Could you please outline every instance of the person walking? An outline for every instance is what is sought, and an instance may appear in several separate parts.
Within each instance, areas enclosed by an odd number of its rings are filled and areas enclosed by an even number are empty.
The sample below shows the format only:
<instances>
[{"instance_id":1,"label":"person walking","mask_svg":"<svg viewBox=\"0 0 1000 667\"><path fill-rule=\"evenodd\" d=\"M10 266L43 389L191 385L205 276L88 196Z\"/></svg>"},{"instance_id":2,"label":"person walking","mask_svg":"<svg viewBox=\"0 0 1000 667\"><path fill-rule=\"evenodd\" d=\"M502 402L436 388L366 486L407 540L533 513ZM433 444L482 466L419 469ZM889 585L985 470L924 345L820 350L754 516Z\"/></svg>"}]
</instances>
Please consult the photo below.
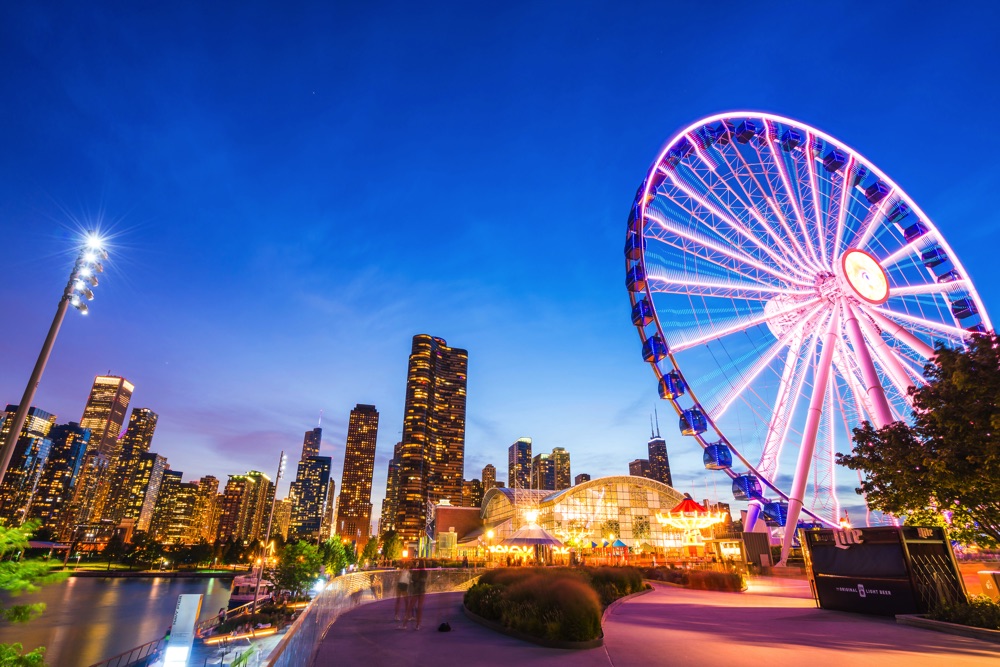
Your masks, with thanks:
<instances>
[{"instance_id":1,"label":"person walking","mask_svg":"<svg viewBox=\"0 0 1000 667\"><path fill-rule=\"evenodd\" d=\"M408 563L404 563L397 580L394 617L397 622L401 621L399 612L401 603L403 603L404 609L404 616L401 627L405 628L409 616L410 600L410 586L412 578Z\"/></svg>"},{"instance_id":2,"label":"person walking","mask_svg":"<svg viewBox=\"0 0 1000 667\"><path fill-rule=\"evenodd\" d=\"M408 613L408 618L415 620L415 630L419 630L421 621L424 596L426 592L427 582L429 574L426 562L422 560L417 562L417 567L413 570L412 581L411 607L412 615Z\"/></svg>"}]
</instances>

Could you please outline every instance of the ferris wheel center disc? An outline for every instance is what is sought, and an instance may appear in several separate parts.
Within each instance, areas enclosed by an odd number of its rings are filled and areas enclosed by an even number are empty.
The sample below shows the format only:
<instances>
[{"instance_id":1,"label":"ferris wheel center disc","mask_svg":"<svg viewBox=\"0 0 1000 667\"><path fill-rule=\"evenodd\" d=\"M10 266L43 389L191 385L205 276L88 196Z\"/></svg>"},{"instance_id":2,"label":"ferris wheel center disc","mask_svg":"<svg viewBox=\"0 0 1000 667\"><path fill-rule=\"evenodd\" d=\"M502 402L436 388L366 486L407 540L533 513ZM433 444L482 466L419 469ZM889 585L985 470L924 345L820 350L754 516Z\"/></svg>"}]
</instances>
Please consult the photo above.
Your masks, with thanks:
<instances>
[{"instance_id":1,"label":"ferris wheel center disc","mask_svg":"<svg viewBox=\"0 0 1000 667\"><path fill-rule=\"evenodd\" d=\"M869 303L877 305L884 303L889 297L889 283L887 274L885 270L873 256L859 249L850 249L842 255L843 280L858 297Z\"/></svg>"}]
</instances>

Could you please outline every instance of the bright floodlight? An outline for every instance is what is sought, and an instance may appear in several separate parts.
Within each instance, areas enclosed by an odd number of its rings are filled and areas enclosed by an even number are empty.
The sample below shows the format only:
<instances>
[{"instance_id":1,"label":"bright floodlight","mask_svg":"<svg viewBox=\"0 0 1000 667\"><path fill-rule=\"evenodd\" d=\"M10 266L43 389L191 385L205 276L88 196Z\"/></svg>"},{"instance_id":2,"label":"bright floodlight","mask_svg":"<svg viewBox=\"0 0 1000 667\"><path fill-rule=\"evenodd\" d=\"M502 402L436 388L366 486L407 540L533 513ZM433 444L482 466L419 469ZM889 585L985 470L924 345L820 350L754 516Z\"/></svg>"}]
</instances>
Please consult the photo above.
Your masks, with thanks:
<instances>
[{"instance_id":1,"label":"bright floodlight","mask_svg":"<svg viewBox=\"0 0 1000 667\"><path fill-rule=\"evenodd\" d=\"M86 247L92 250L101 250L104 246L104 241L96 232L91 232L86 235L85 243Z\"/></svg>"}]
</instances>

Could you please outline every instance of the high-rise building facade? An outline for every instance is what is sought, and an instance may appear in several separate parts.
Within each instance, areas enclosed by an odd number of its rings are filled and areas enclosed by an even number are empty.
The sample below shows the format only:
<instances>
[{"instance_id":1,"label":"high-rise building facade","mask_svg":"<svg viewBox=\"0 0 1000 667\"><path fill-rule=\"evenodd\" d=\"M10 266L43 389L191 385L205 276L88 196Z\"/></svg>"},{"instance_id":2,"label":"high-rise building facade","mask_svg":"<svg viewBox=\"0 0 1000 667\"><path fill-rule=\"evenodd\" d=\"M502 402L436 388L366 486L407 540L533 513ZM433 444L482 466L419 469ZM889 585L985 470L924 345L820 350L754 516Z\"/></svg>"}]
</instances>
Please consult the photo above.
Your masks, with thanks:
<instances>
[{"instance_id":1,"label":"high-rise building facade","mask_svg":"<svg viewBox=\"0 0 1000 667\"><path fill-rule=\"evenodd\" d=\"M372 508L371 497L378 426L379 414L374 405L358 404L350 413L337 515L337 530L341 536L355 541L359 549L367 542L371 532L371 520Z\"/></svg>"},{"instance_id":2,"label":"high-rise building facade","mask_svg":"<svg viewBox=\"0 0 1000 667\"><path fill-rule=\"evenodd\" d=\"M219 538L224 541L231 538L246 543L262 538L266 527L266 522L272 506L274 495L274 485L266 475L258 471L251 471L243 475L230 475L222 499L222 505L218 533Z\"/></svg>"},{"instance_id":3,"label":"high-rise building facade","mask_svg":"<svg viewBox=\"0 0 1000 667\"><path fill-rule=\"evenodd\" d=\"M188 539L192 544L203 540L210 543L215 540L216 532L213 528L213 519L216 513L216 500L218 496L219 481L216 477L210 475L199 478L195 504L194 517Z\"/></svg>"},{"instance_id":4,"label":"high-rise building facade","mask_svg":"<svg viewBox=\"0 0 1000 667\"><path fill-rule=\"evenodd\" d=\"M651 478L651 473L650 462L646 459L637 459L629 462L629 475L642 477Z\"/></svg>"},{"instance_id":5,"label":"high-rise building facade","mask_svg":"<svg viewBox=\"0 0 1000 667\"><path fill-rule=\"evenodd\" d=\"M650 466L650 477L669 486L673 486L667 450L665 440L659 435L658 426L655 434L651 434L651 438L648 443L648 458Z\"/></svg>"},{"instance_id":6,"label":"high-rise building facade","mask_svg":"<svg viewBox=\"0 0 1000 667\"><path fill-rule=\"evenodd\" d=\"M289 532L295 538L314 541L319 535L326 505L326 497L331 471L331 458L324 456L308 456L298 463L295 479L290 486L289 499L292 505Z\"/></svg>"},{"instance_id":7,"label":"high-rise building facade","mask_svg":"<svg viewBox=\"0 0 1000 667\"><path fill-rule=\"evenodd\" d=\"M560 447L556 447L552 449L551 457L553 462L554 472L554 490L560 490L568 488L572 485L570 454L565 448Z\"/></svg>"},{"instance_id":8,"label":"high-rise building facade","mask_svg":"<svg viewBox=\"0 0 1000 667\"><path fill-rule=\"evenodd\" d=\"M290 498L285 498L276 502L275 507L275 512L273 520L272 534L280 535L284 541L288 539L293 505Z\"/></svg>"},{"instance_id":9,"label":"high-rise building facade","mask_svg":"<svg viewBox=\"0 0 1000 667\"><path fill-rule=\"evenodd\" d=\"M578 485L591 480L591 475L586 473L581 473L576 475L574 479L574 485Z\"/></svg>"},{"instance_id":10,"label":"high-rise building facade","mask_svg":"<svg viewBox=\"0 0 1000 667\"><path fill-rule=\"evenodd\" d=\"M96 376L80 423L82 427L90 429L92 433L90 447L111 460L117 452L118 438L125 421L134 386L123 378L115 376Z\"/></svg>"},{"instance_id":11,"label":"high-rise building facade","mask_svg":"<svg viewBox=\"0 0 1000 667\"><path fill-rule=\"evenodd\" d=\"M466 403L468 355L466 350L448 346L445 340L424 334L414 335L408 366L406 399L405 403L396 527L404 543L414 545L425 533L428 504L447 499L457 505L461 500L464 464Z\"/></svg>"},{"instance_id":12,"label":"high-rise building facade","mask_svg":"<svg viewBox=\"0 0 1000 667\"><path fill-rule=\"evenodd\" d=\"M49 432L50 448L33 500L28 510L27 516L41 521L41 526L54 531L58 531L72 496L73 490L80 473L90 436L89 430L82 428L78 423L53 426Z\"/></svg>"},{"instance_id":13,"label":"high-rise building facade","mask_svg":"<svg viewBox=\"0 0 1000 667\"><path fill-rule=\"evenodd\" d=\"M317 427L305 432L303 442L301 460L313 456L319 456L320 448L322 437L322 427Z\"/></svg>"},{"instance_id":14,"label":"high-rise building facade","mask_svg":"<svg viewBox=\"0 0 1000 667\"><path fill-rule=\"evenodd\" d=\"M183 472L168 469L163 473L158 495L155 502L152 524L150 530L157 540L164 543L177 538L176 522L177 498L181 491Z\"/></svg>"},{"instance_id":15,"label":"high-rise building facade","mask_svg":"<svg viewBox=\"0 0 1000 667\"><path fill-rule=\"evenodd\" d=\"M137 472L141 456L149 452L159 415L147 408L134 408L130 416L129 424L117 450L117 456L109 464L109 475L110 481L100 518L118 525L125 516L126 507L132 505L132 500L129 496L133 489L133 478Z\"/></svg>"},{"instance_id":16,"label":"high-rise building facade","mask_svg":"<svg viewBox=\"0 0 1000 667\"><path fill-rule=\"evenodd\" d=\"M507 484L509 488L525 489L530 488L531 484L532 442L531 438L524 437L519 439L508 448L508 479Z\"/></svg>"},{"instance_id":17,"label":"high-rise building facade","mask_svg":"<svg viewBox=\"0 0 1000 667\"><path fill-rule=\"evenodd\" d=\"M30 407L23 427L14 447L8 470L0 486L0 518L13 525L20 525L25 519L29 511L52 445L49 434L56 420L56 416L35 407ZM0 429L0 443L5 442L10 432L18 405L7 405L6 416Z\"/></svg>"},{"instance_id":18,"label":"high-rise building facade","mask_svg":"<svg viewBox=\"0 0 1000 667\"><path fill-rule=\"evenodd\" d=\"M481 507L484 494L484 488L481 480L475 478L463 481L463 488L462 507Z\"/></svg>"},{"instance_id":19,"label":"high-rise building facade","mask_svg":"<svg viewBox=\"0 0 1000 667\"><path fill-rule=\"evenodd\" d=\"M395 523L397 516L399 488L399 469L401 458L402 443L397 443L394 447L393 456L388 463L385 495L383 499L381 515L379 526L379 535L391 530L395 530Z\"/></svg>"},{"instance_id":20,"label":"high-rise building facade","mask_svg":"<svg viewBox=\"0 0 1000 667\"><path fill-rule=\"evenodd\" d=\"M138 531L150 531L157 500L160 494L160 489L164 474L168 469L168 462L166 458L155 453L148 452L139 455L136 465L134 474L129 478L129 489L123 513L119 519L119 523L126 521L134 522L134 529Z\"/></svg>"},{"instance_id":21,"label":"high-rise building facade","mask_svg":"<svg viewBox=\"0 0 1000 667\"><path fill-rule=\"evenodd\" d=\"M482 470L482 485L484 494L496 486L496 467L492 464L487 464Z\"/></svg>"},{"instance_id":22,"label":"high-rise building facade","mask_svg":"<svg viewBox=\"0 0 1000 667\"><path fill-rule=\"evenodd\" d=\"M555 490L555 470L554 461L550 454L543 453L539 453L532 458L530 481L530 488L538 490Z\"/></svg>"}]
</instances>

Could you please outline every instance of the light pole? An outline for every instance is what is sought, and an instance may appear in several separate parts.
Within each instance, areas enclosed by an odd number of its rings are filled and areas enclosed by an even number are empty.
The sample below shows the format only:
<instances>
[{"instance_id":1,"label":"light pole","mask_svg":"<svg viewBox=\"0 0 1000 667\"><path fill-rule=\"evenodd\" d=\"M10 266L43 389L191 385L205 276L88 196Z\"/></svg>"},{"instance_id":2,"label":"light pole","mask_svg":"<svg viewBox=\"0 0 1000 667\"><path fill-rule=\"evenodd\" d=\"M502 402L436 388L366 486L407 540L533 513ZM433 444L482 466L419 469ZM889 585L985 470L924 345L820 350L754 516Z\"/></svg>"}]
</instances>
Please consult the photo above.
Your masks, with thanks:
<instances>
[{"instance_id":1,"label":"light pole","mask_svg":"<svg viewBox=\"0 0 1000 667\"><path fill-rule=\"evenodd\" d=\"M283 473L285 467L286 459L284 451L282 451L279 458L279 464L275 482L275 488L272 500L272 506L268 518L266 531L261 553L261 565L256 579L252 610L252 618L256 613L260 584L267 558L267 545L269 541L273 517L277 496L277 488Z\"/></svg>"},{"instance_id":2,"label":"light pole","mask_svg":"<svg viewBox=\"0 0 1000 667\"><path fill-rule=\"evenodd\" d=\"M0 483L2 483L27 416L29 409L67 310L70 304L83 314L87 314L88 308L85 302L93 299L92 288L98 285L97 274L103 272L103 267L100 262L108 257L107 251L103 248L103 241L96 233L92 232L86 235L83 246L80 250L64 292L59 301L56 313L12 422L8 436L0 451Z\"/></svg>"}]
</instances>

